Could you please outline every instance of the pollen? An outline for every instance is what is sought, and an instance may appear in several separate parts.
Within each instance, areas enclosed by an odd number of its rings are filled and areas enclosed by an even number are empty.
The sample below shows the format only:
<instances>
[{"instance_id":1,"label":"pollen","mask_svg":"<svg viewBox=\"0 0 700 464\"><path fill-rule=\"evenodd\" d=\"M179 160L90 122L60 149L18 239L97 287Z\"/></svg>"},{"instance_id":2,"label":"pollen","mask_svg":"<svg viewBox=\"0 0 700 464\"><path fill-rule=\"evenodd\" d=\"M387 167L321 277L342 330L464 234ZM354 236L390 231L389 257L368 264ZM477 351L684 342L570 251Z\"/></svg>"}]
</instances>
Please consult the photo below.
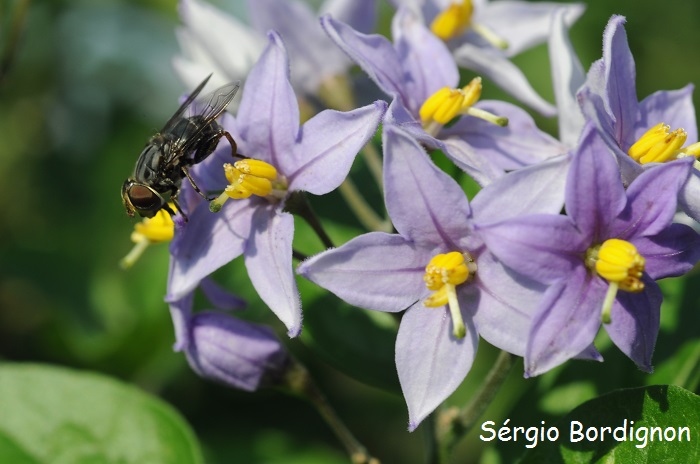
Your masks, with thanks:
<instances>
[{"instance_id":1,"label":"pollen","mask_svg":"<svg viewBox=\"0 0 700 464\"><path fill-rule=\"evenodd\" d=\"M423 301L425 307L436 307L449 306L454 328L453 333L456 338L463 338L467 332L462 317L456 293L456 286L465 283L473 272L469 265L474 263L466 261L464 254L457 252L452 252L444 254L439 254L433 257L426 267L426 271L424 275L424 281L428 289L435 292Z\"/></svg>"},{"instance_id":2,"label":"pollen","mask_svg":"<svg viewBox=\"0 0 700 464\"><path fill-rule=\"evenodd\" d=\"M441 88L428 98L420 108L419 113L424 129L435 136L443 126L456 117L465 114L476 116L498 125L505 126L508 118L502 118L477 108L473 108L480 98L482 91L482 81L480 77L476 77L461 89L454 89L447 87Z\"/></svg>"},{"instance_id":3,"label":"pollen","mask_svg":"<svg viewBox=\"0 0 700 464\"><path fill-rule=\"evenodd\" d=\"M134 226L134 230L131 235L131 241L135 244L131 251L120 261L120 266L124 269L130 268L137 261L148 246L152 244L166 242L172 240L174 233L174 223L171 216L165 209L161 209L151 218L145 218ZM175 206L171 204L171 209Z\"/></svg>"},{"instance_id":4,"label":"pollen","mask_svg":"<svg viewBox=\"0 0 700 464\"><path fill-rule=\"evenodd\" d=\"M629 148L628 153L630 157L641 164L645 164L653 162L665 162L677 159L678 157L691 155L697 157L692 150L683 150L682 148L687 139L687 132L681 128L672 131L669 125L664 123L660 123L650 129L643 135Z\"/></svg>"},{"instance_id":5,"label":"pollen","mask_svg":"<svg viewBox=\"0 0 700 464\"><path fill-rule=\"evenodd\" d=\"M447 41L458 36L463 34L469 26L471 22L473 11L473 6L471 0L465 0L461 1L453 1L448 8L439 13L432 22L430 27L432 32L443 41Z\"/></svg>"},{"instance_id":6,"label":"pollen","mask_svg":"<svg viewBox=\"0 0 700 464\"><path fill-rule=\"evenodd\" d=\"M463 255L458 252L451 252L446 254L439 254L432 258L426 268L426 272L424 276L424 280L428 289L433 290L438 290L446 284L457 285L465 282L469 276L469 271Z\"/></svg>"},{"instance_id":7,"label":"pollen","mask_svg":"<svg viewBox=\"0 0 700 464\"><path fill-rule=\"evenodd\" d=\"M261 160L249 159L244 159L232 164L228 163L224 164L224 172L229 184L221 195L210 203L210 210L213 212L218 212L228 198L239 199L243 199L255 196L266 197L274 192L275 186L280 180L276 168L270 164Z\"/></svg>"},{"instance_id":8,"label":"pollen","mask_svg":"<svg viewBox=\"0 0 700 464\"><path fill-rule=\"evenodd\" d=\"M609 282L613 282L617 284L621 290L632 292L641 292L644 288L644 284L641 280L645 265L645 260L638 252L634 245L624 240L616 239L609 239L603 243L598 251L598 258L595 264L595 269L598 274Z\"/></svg>"}]
</instances>

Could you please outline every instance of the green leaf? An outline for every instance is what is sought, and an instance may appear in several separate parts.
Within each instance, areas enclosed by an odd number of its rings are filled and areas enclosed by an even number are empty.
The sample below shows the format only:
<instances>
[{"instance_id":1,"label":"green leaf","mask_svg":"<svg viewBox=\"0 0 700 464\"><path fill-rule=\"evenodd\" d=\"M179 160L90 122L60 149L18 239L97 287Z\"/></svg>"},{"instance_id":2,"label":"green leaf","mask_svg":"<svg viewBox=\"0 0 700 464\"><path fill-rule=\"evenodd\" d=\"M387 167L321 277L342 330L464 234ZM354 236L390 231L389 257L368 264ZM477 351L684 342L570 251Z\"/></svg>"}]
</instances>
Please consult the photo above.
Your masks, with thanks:
<instances>
[{"instance_id":1,"label":"green leaf","mask_svg":"<svg viewBox=\"0 0 700 464\"><path fill-rule=\"evenodd\" d=\"M544 395L539 402L540 409L548 414L558 415L563 414L577 406L584 401L596 397L596 387L592 382L580 381L560 385L558 384Z\"/></svg>"},{"instance_id":2,"label":"green leaf","mask_svg":"<svg viewBox=\"0 0 700 464\"><path fill-rule=\"evenodd\" d=\"M647 384L672 384L685 387L690 390L696 390L700 384L700 338L687 341L680 346L675 353L658 365L652 375L648 376Z\"/></svg>"},{"instance_id":3,"label":"green leaf","mask_svg":"<svg viewBox=\"0 0 700 464\"><path fill-rule=\"evenodd\" d=\"M0 462L20 464L27 463L84 464L103 463L160 463L169 464L202 463L202 458L198 443L190 428L173 408L159 400L144 393L135 388L101 375L42 365L22 364L5 364L0 367Z\"/></svg>"},{"instance_id":4,"label":"green leaf","mask_svg":"<svg viewBox=\"0 0 700 464\"><path fill-rule=\"evenodd\" d=\"M586 402L572 411L556 424L560 437L556 442L540 441L524 458L521 464L539 464L543 463L582 464L594 463L601 464L654 464L658 463L693 464L700 462L700 397L675 385L658 385L649 387L619 390ZM572 430L578 430L584 435L572 434ZM602 431L606 434L601 441Z\"/></svg>"}]
</instances>

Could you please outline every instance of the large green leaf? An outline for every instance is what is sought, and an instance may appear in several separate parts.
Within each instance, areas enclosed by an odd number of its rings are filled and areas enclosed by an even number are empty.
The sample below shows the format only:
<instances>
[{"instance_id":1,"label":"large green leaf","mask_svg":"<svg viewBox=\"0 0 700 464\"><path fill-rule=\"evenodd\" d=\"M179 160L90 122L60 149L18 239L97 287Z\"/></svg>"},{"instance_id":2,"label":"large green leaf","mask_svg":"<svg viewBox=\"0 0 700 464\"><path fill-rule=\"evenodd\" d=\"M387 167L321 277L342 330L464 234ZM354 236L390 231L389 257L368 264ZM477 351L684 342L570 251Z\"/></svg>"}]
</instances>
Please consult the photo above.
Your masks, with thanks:
<instances>
[{"instance_id":1,"label":"large green leaf","mask_svg":"<svg viewBox=\"0 0 700 464\"><path fill-rule=\"evenodd\" d=\"M131 463L185 464L203 462L199 445L189 427L174 409L161 401L125 384L101 375L42 365L5 364L0 367L0 462L17 464L50 463L54 464Z\"/></svg>"},{"instance_id":2,"label":"large green leaf","mask_svg":"<svg viewBox=\"0 0 700 464\"><path fill-rule=\"evenodd\" d=\"M525 457L521 464L561 463L566 464L587 464L591 463L608 464L655 464L659 463L696 464L700 461L700 397L682 388L671 385L658 385L649 387L619 390L586 402L569 413L556 426L560 432L558 441L541 441ZM605 426L609 428L601 441L601 432ZM571 434L574 429L580 431L583 435Z\"/></svg>"}]
</instances>

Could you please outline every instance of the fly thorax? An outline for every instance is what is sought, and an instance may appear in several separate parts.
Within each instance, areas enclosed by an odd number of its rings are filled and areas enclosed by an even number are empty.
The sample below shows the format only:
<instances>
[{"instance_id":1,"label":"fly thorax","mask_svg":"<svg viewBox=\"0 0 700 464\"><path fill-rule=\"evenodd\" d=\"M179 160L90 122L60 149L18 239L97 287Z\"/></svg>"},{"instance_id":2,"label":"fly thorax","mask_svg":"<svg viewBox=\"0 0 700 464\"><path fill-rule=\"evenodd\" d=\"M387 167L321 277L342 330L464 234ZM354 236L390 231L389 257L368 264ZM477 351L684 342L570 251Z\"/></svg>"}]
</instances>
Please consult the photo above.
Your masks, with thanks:
<instances>
[{"instance_id":1,"label":"fly thorax","mask_svg":"<svg viewBox=\"0 0 700 464\"><path fill-rule=\"evenodd\" d=\"M428 264L423 278L427 288L434 292L422 302L425 307L442 307L448 304L454 328L453 334L457 338L464 338L466 330L462 317L456 292L457 286L464 284L472 279L476 271L476 263L468 253L451 252L444 254L439 254L433 257Z\"/></svg>"},{"instance_id":2,"label":"fly thorax","mask_svg":"<svg viewBox=\"0 0 700 464\"><path fill-rule=\"evenodd\" d=\"M500 126L507 126L508 118L497 116L484 110L472 107L479 101L482 90L482 82L480 77L476 77L468 84L462 88L458 89L443 87L427 98L420 108L419 113L422 125L426 132L435 137L446 124L455 118L466 114L480 118Z\"/></svg>"},{"instance_id":3,"label":"fly thorax","mask_svg":"<svg viewBox=\"0 0 700 464\"><path fill-rule=\"evenodd\" d=\"M645 268L645 259L639 253L634 245L627 241L619 239L609 239L599 245L595 245L586 251L586 267L609 283L608 293L606 296L602 310L602 320L605 324L610 322L610 311L618 290L635 293L643 292L645 286L641 279Z\"/></svg>"},{"instance_id":4,"label":"fly thorax","mask_svg":"<svg viewBox=\"0 0 700 464\"><path fill-rule=\"evenodd\" d=\"M266 162L253 159L244 159L232 164L228 163L224 164L224 172L229 183L222 194L210 203L210 210L217 213L229 198L236 199L244 199L253 196L263 197L273 202L279 202L287 196L288 182L286 178L278 173L275 167Z\"/></svg>"}]
</instances>

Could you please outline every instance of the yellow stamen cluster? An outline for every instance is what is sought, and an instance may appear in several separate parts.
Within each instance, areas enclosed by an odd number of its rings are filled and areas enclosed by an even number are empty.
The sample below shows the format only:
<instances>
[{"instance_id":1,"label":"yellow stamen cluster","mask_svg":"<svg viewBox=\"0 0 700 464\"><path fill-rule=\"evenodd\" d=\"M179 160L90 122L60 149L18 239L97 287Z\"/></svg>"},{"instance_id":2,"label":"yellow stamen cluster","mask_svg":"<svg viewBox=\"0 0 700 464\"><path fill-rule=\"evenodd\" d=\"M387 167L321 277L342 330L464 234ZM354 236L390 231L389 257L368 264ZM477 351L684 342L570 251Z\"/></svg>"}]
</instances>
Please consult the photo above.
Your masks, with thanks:
<instances>
[{"instance_id":1,"label":"yellow stamen cluster","mask_svg":"<svg viewBox=\"0 0 700 464\"><path fill-rule=\"evenodd\" d=\"M636 143L632 145L628 151L629 156L641 164L653 162L664 162L675 159L680 150L687 138L687 132L683 129L678 129L670 132L670 126L664 123L660 123L652 128L643 135Z\"/></svg>"},{"instance_id":2,"label":"yellow stamen cluster","mask_svg":"<svg viewBox=\"0 0 700 464\"><path fill-rule=\"evenodd\" d=\"M466 0L459 2L452 2L449 7L438 14L432 22L430 27L432 32L442 40L446 41L463 34L470 25L473 12L473 6L471 0Z\"/></svg>"},{"instance_id":3,"label":"yellow stamen cluster","mask_svg":"<svg viewBox=\"0 0 700 464\"><path fill-rule=\"evenodd\" d=\"M463 254L456 252L451 252L446 254L439 254L433 257L427 266L424 278L427 288L434 291L432 295L424 300L424 307L439 307L449 305L454 328L454 335L458 338L463 338L467 332L462 318L456 293L456 286L467 281L470 275L470 270Z\"/></svg>"},{"instance_id":4,"label":"yellow stamen cluster","mask_svg":"<svg viewBox=\"0 0 700 464\"><path fill-rule=\"evenodd\" d=\"M459 115L468 114L481 118L498 125L503 126L507 125L507 118L499 117L485 111L473 107L479 100L482 90L482 82L480 77L476 77L468 84L460 89L455 89L444 87L438 90L424 102L419 111L422 124L426 131L434 135L446 124Z\"/></svg>"},{"instance_id":5,"label":"yellow stamen cluster","mask_svg":"<svg viewBox=\"0 0 700 464\"><path fill-rule=\"evenodd\" d=\"M461 89L452 89L448 87L444 87L437 91L424 102L420 109L420 115L421 119L424 124L433 120L443 125L447 123L467 108L474 105L480 98L482 90L481 77L476 77L470 83Z\"/></svg>"},{"instance_id":6,"label":"yellow stamen cluster","mask_svg":"<svg viewBox=\"0 0 700 464\"><path fill-rule=\"evenodd\" d=\"M495 47L500 49L504 49L508 48L508 42L483 24L472 22L474 8L471 0L463 0L461 1L453 0L449 6L438 14L432 22L430 27L432 32L443 41L448 41L465 33L468 28L479 34L488 42Z\"/></svg>"},{"instance_id":7,"label":"yellow stamen cluster","mask_svg":"<svg viewBox=\"0 0 700 464\"><path fill-rule=\"evenodd\" d=\"M692 156L696 158L700 157L700 143L695 143L684 148L683 146L687 139L687 132L681 128L671 131L670 126L664 123L660 123L650 129L643 135L629 148L628 153L630 157L641 164L672 161L681 157Z\"/></svg>"},{"instance_id":8,"label":"yellow stamen cluster","mask_svg":"<svg viewBox=\"0 0 700 464\"><path fill-rule=\"evenodd\" d=\"M641 280L645 265L645 260L638 252L635 246L629 242L619 239L608 239L603 244L592 247L586 252L585 266L594 271L609 283L608 289L604 299L601 311L601 321L606 324L611 322L611 312L618 290L636 293L643 291L645 286Z\"/></svg>"},{"instance_id":9,"label":"yellow stamen cluster","mask_svg":"<svg viewBox=\"0 0 700 464\"><path fill-rule=\"evenodd\" d=\"M210 210L214 212L218 212L228 198L239 199L249 198L254 195L264 197L272 194L274 188L274 184L278 179L277 171L275 167L263 161L252 159L244 159L237 162L233 165L229 163L224 164L224 169L225 175L230 184L225 189L221 195L210 203Z\"/></svg>"},{"instance_id":10,"label":"yellow stamen cluster","mask_svg":"<svg viewBox=\"0 0 700 464\"><path fill-rule=\"evenodd\" d=\"M621 290L632 292L641 292L644 288L644 284L641 280L645 265L645 260L638 252L634 245L624 240L616 239L609 239L602 244L598 252L598 258L595 265L596 272L602 277L610 282L615 282Z\"/></svg>"},{"instance_id":11,"label":"yellow stamen cluster","mask_svg":"<svg viewBox=\"0 0 700 464\"><path fill-rule=\"evenodd\" d=\"M271 165L262 161L251 159L246 159L237 162L233 165L227 162L224 166L225 175L230 184L226 187L225 191L228 196L234 199L238 199L247 198L253 195L260 196L265 196L271 193L272 189L272 183L277 177L277 170Z\"/></svg>"},{"instance_id":12,"label":"yellow stamen cluster","mask_svg":"<svg viewBox=\"0 0 700 464\"><path fill-rule=\"evenodd\" d=\"M174 223L171 216L165 209L161 209L151 218L145 218L134 226L134 230L131 235L131 241L136 244L132 249L120 262L120 266L125 269L130 268L139 258L148 246L152 244L164 242L172 240L174 233ZM175 206L170 204L171 210Z\"/></svg>"}]
</instances>

